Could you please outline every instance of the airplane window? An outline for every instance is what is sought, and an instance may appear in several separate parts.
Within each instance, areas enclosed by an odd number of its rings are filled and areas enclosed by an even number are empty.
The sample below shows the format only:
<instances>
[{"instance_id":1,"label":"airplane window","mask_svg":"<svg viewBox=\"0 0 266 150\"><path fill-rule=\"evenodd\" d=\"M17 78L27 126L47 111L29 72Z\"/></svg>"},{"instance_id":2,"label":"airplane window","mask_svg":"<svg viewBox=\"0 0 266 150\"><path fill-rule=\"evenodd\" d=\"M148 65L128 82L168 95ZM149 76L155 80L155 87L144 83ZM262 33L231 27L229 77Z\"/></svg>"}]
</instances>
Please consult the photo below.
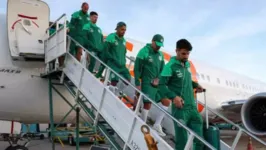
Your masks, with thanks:
<instances>
[{"instance_id":1,"label":"airplane window","mask_svg":"<svg viewBox=\"0 0 266 150\"><path fill-rule=\"evenodd\" d=\"M205 79L203 74L201 74L201 78L204 80Z\"/></svg>"},{"instance_id":2,"label":"airplane window","mask_svg":"<svg viewBox=\"0 0 266 150\"><path fill-rule=\"evenodd\" d=\"M220 85L220 80L221 79L217 78L217 81Z\"/></svg>"},{"instance_id":3,"label":"airplane window","mask_svg":"<svg viewBox=\"0 0 266 150\"><path fill-rule=\"evenodd\" d=\"M200 79L200 77L199 73L196 73L197 79Z\"/></svg>"},{"instance_id":4,"label":"airplane window","mask_svg":"<svg viewBox=\"0 0 266 150\"><path fill-rule=\"evenodd\" d=\"M229 85L227 79L226 82L227 87Z\"/></svg>"},{"instance_id":5,"label":"airplane window","mask_svg":"<svg viewBox=\"0 0 266 150\"><path fill-rule=\"evenodd\" d=\"M210 78L207 74L207 80L210 81Z\"/></svg>"},{"instance_id":6,"label":"airplane window","mask_svg":"<svg viewBox=\"0 0 266 150\"><path fill-rule=\"evenodd\" d=\"M233 82L233 87L236 87L235 82Z\"/></svg>"},{"instance_id":7,"label":"airplane window","mask_svg":"<svg viewBox=\"0 0 266 150\"><path fill-rule=\"evenodd\" d=\"M229 80L229 84L232 88L232 84Z\"/></svg>"}]
</instances>

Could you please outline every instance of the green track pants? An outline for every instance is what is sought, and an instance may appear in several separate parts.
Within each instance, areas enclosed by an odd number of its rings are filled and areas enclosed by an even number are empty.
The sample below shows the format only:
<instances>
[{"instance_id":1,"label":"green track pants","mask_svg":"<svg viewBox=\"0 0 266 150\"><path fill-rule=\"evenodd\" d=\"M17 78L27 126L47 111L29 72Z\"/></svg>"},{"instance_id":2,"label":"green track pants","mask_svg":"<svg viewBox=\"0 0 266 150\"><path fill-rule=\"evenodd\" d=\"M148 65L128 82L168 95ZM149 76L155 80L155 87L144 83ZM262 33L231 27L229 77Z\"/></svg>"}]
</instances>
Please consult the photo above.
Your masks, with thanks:
<instances>
[{"instance_id":1,"label":"green track pants","mask_svg":"<svg viewBox=\"0 0 266 150\"><path fill-rule=\"evenodd\" d=\"M96 62L96 60L92 55L91 57L90 55L89 62L88 70L93 73ZM93 52L92 52L96 57L97 53Z\"/></svg>"},{"instance_id":2,"label":"green track pants","mask_svg":"<svg viewBox=\"0 0 266 150\"><path fill-rule=\"evenodd\" d=\"M184 108L180 109L176 108L175 105L172 105L172 108L173 116L178 120L186 125L197 134L203 138L203 121L201 116L198 112L196 107L194 106L188 106ZM184 149L188 139L188 135L187 131L176 123L174 123L175 133L175 141L176 145L175 146L175 150L182 150ZM196 150L203 150L203 146L204 146L202 142L195 138L194 137L193 149Z\"/></svg>"},{"instance_id":3,"label":"green track pants","mask_svg":"<svg viewBox=\"0 0 266 150\"><path fill-rule=\"evenodd\" d=\"M101 77L103 72L105 68L105 66L101 64L96 75L97 78ZM97 54L99 55L98 56L105 64L107 62L105 58L105 54L104 56L105 53L101 52Z\"/></svg>"},{"instance_id":4,"label":"green track pants","mask_svg":"<svg viewBox=\"0 0 266 150\"><path fill-rule=\"evenodd\" d=\"M70 48L70 53L75 56L77 53L77 49L81 47L78 45L73 41L71 41ZM84 39L82 36L76 36L72 38L75 40L76 40L76 43L77 41L80 45L84 46L84 42L85 44Z\"/></svg>"}]
</instances>

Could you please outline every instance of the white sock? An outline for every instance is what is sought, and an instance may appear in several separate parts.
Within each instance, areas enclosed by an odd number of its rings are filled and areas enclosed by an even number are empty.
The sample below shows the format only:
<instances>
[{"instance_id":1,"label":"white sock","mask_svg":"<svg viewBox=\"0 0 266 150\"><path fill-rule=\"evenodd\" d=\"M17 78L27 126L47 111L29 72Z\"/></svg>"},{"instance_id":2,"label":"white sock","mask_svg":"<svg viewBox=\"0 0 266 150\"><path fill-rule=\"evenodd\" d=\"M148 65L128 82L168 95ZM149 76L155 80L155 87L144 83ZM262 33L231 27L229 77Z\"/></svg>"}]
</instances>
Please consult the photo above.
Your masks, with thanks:
<instances>
[{"instance_id":1,"label":"white sock","mask_svg":"<svg viewBox=\"0 0 266 150\"><path fill-rule=\"evenodd\" d=\"M158 116L157 114L155 125L161 125L161 123L164 117L165 113L163 111L159 111ZM163 109L167 111L168 109L168 107L163 105L160 103L158 105L163 108Z\"/></svg>"},{"instance_id":2,"label":"white sock","mask_svg":"<svg viewBox=\"0 0 266 150\"><path fill-rule=\"evenodd\" d=\"M146 123L148 115L149 110L143 109L142 108L141 115L141 119Z\"/></svg>"}]
</instances>

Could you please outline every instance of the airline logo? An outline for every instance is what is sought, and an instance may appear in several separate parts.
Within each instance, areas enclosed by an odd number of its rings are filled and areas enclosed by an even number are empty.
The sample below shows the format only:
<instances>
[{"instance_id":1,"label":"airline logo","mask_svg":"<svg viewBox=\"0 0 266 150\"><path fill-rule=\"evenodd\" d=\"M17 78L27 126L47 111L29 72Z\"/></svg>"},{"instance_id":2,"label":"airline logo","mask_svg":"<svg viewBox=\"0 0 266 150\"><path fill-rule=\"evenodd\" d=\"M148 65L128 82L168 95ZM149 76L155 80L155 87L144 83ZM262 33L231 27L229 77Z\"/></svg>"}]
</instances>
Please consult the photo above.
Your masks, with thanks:
<instances>
[{"instance_id":1,"label":"airline logo","mask_svg":"<svg viewBox=\"0 0 266 150\"><path fill-rule=\"evenodd\" d=\"M6 73L13 73L17 74L21 73L21 70L13 69L9 68L3 69L5 68L1 69L0 68L0 73L3 73L1 72Z\"/></svg>"}]
</instances>

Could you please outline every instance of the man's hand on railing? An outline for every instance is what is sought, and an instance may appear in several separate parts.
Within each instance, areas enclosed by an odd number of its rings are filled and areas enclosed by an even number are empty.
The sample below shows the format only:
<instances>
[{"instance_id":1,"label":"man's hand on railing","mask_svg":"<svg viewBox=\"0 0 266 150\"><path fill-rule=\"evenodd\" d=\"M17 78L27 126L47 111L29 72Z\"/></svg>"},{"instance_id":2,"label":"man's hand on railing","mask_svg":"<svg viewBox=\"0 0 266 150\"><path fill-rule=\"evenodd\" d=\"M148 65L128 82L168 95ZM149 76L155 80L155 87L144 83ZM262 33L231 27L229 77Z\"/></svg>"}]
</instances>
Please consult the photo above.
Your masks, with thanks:
<instances>
[{"instance_id":1,"label":"man's hand on railing","mask_svg":"<svg viewBox=\"0 0 266 150\"><path fill-rule=\"evenodd\" d=\"M197 94L198 93L205 92L205 90L200 84L196 89Z\"/></svg>"}]
</instances>

